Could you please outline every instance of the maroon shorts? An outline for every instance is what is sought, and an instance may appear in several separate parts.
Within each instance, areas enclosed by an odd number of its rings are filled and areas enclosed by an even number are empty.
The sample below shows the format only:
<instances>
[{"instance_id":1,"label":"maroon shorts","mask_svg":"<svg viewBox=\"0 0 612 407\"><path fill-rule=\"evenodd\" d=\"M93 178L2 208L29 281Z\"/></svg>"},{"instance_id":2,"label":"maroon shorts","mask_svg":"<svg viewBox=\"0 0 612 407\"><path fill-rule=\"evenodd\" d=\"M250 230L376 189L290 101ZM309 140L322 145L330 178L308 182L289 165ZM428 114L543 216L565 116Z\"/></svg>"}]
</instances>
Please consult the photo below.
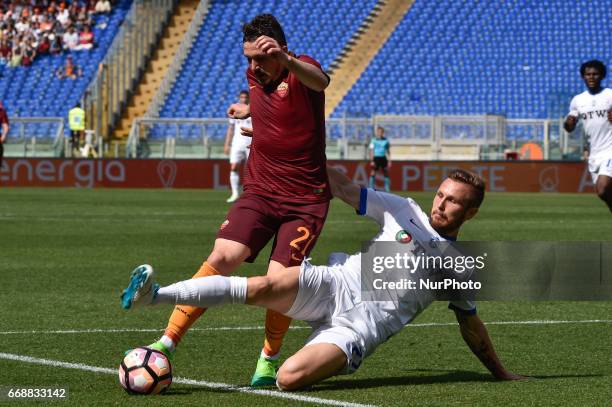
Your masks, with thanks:
<instances>
[{"instance_id":1,"label":"maroon shorts","mask_svg":"<svg viewBox=\"0 0 612 407\"><path fill-rule=\"evenodd\" d=\"M272 237L275 237L270 259L278 262L286 267L299 265L309 254L321 233L328 212L329 202L317 203L303 203L287 202L277 198L272 199L257 195L245 193L234 203L219 230L217 237L242 243L250 248L251 256L245 260L252 263Z\"/></svg>"}]
</instances>

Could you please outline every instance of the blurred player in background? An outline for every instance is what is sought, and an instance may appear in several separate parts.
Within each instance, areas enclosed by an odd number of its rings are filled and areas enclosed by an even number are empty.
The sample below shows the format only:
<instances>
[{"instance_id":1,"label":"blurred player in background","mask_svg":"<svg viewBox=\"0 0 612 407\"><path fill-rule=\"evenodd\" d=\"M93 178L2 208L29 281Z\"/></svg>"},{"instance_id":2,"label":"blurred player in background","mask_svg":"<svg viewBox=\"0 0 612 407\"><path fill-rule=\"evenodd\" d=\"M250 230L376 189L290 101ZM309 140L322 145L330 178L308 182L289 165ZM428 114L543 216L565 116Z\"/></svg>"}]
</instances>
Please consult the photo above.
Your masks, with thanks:
<instances>
[{"instance_id":1,"label":"blurred player in background","mask_svg":"<svg viewBox=\"0 0 612 407\"><path fill-rule=\"evenodd\" d=\"M313 330L305 346L283 364L278 372L277 385L283 390L297 390L335 375L353 373L359 368L363 359L372 354L378 346L411 322L436 299L436 293L426 290L397 289L384 301L361 301L362 259L360 254L332 253L327 266L314 266L305 259L300 267L296 266L287 270L285 276L271 275L251 278L214 276L195 280L187 280L162 288L154 282L153 268L146 265L137 268L126 291L124 307L170 303L212 306L233 303L244 303L273 309L309 323ZM335 169L328 169L334 195L356 209L360 215L367 215L380 225L380 230L371 242L397 241L399 233L410 234L411 240L406 246L407 252L416 257L433 240L455 240L463 223L475 216L484 198L485 184L478 176L463 170L455 170L439 185L429 214L425 213L412 199L361 188ZM525 378L507 370L499 360L485 326L476 313L475 302L468 300L453 300L448 306L455 314L462 337L472 351L495 378L502 380L520 380Z\"/></svg>"},{"instance_id":2,"label":"blurred player in background","mask_svg":"<svg viewBox=\"0 0 612 407\"><path fill-rule=\"evenodd\" d=\"M588 158L588 165L595 187L596 193L608 206L612 213L612 88L602 88L601 83L606 76L607 71L606 67L601 61L593 60L581 64L580 73L588 90L573 97L570 106L570 111L564 123L565 131L573 132L579 120L583 121L583 127L589 143Z\"/></svg>"},{"instance_id":3,"label":"blurred player in background","mask_svg":"<svg viewBox=\"0 0 612 407\"><path fill-rule=\"evenodd\" d=\"M251 136L246 136L242 133L252 129L251 117L244 119L238 119L230 118L225 140L224 153L229 154L230 168L230 183L232 194L225 202L232 203L237 200L240 194L240 180L241 164L245 162L248 158L251 141ZM239 95L239 101L238 103L245 106L249 104L249 92L243 89Z\"/></svg>"},{"instance_id":4,"label":"blurred player in background","mask_svg":"<svg viewBox=\"0 0 612 407\"><path fill-rule=\"evenodd\" d=\"M391 165L390 143L384 136L385 131L383 127L379 126L376 129L376 137L373 138L369 146L370 152L371 169L370 174L370 188L375 189L375 182L376 172L380 170L384 176L384 185L387 192L390 190L390 180L388 174L388 169Z\"/></svg>"},{"instance_id":5,"label":"blurred player in background","mask_svg":"<svg viewBox=\"0 0 612 407\"><path fill-rule=\"evenodd\" d=\"M8 116L3 104L0 100L0 124L1 128L0 137L0 169L2 168L2 164L4 151L4 144L6 141L10 128Z\"/></svg>"},{"instance_id":6,"label":"blurred player in background","mask_svg":"<svg viewBox=\"0 0 612 407\"><path fill-rule=\"evenodd\" d=\"M252 118L253 135L244 183L244 193L233 205L218 232L212 252L193 278L215 275L230 275L243 261L252 262L273 237L274 241L267 271L268 275L283 274L288 267L298 266L311 251L320 235L327 215L331 193L327 178L325 148L324 90L329 84L329 78L315 59L304 55L298 57L288 51L285 35L279 22L271 14L261 14L243 27L243 52L248 62L246 73L249 86L250 105L233 104L227 112L230 117L236 119ZM266 316L264 345L251 384L256 386L275 384L281 345L292 319L270 309ZM194 306L176 306L163 336L151 346L170 356L183 336L205 310Z\"/></svg>"}]
</instances>

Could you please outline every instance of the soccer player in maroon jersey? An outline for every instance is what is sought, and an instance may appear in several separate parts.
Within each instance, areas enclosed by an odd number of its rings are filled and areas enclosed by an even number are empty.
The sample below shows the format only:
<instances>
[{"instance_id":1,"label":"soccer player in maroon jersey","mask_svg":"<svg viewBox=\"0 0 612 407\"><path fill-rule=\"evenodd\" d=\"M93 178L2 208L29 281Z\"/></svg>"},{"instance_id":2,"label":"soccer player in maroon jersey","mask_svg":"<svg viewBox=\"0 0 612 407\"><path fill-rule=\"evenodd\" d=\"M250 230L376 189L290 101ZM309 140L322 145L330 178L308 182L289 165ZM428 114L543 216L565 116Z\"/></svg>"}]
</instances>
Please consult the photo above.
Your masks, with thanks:
<instances>
[{"instance_id":1,"label":"soccer player in maroon jersey","mask_svg":"<svg viewBox=\"0 0 612 407\"><path fill-rule=\"evenodd\" d=\"M1 128L0 133L0 170L2 167L3 156L4 150L4 144L8 135L9 129L10 129L9 124L8 116L3 104L0 100L0 124Z\"/></svg>"},{"instance_id":2,"label":"soccer player in maroon jersey","mask_svg":"<svg viewBox=\"0 0 612 407\"><path fill-rule=\"evenodd\" d=\"M329 85L329 78L317 61L307 55L296 56L289 52L283 29L271 14L261 14L243 27L243 52L248 61L247 75L251 101L250 106L232 105L227 113L230 117L240 119L251 116L253 129L251 149L244 184L244 193L230 210L225 221L221 225L212 252L193 278L218 274L229 275L244 261L253 262L265 245L274 237L267 274L284 273L286 268L299 265L308 256L321 232L328 210L331 194L327 178L325 149L324 90ZM266 318L265 341L251 385L274 385L279 362L278 357L283 338L292 319L273 311L268 311ZM163 337L151 346L170 355L182 337L205 309L189 306L177 306L172 314Z\"/></svg>"}]
</instances>

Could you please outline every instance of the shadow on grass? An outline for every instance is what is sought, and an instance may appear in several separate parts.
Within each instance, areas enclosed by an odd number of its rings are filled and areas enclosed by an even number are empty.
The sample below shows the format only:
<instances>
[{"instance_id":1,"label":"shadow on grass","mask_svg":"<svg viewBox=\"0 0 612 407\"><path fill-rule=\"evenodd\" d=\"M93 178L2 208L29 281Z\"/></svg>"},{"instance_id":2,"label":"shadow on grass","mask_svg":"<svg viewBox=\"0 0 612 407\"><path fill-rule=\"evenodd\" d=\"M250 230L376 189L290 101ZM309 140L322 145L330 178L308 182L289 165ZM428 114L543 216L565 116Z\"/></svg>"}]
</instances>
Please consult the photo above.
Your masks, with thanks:
<instances>
[{"instance_id":1,"label":"shadow on grass","mask_svg":"<svg viewBox=\"0 0 612 407\"><path fill-rule=\"evenodd\" d=\"M414 369L407 372L407 376L352 379L337 379L330 381L325 381L303 391L325 391L376 388L379 387L391 387L395 386L463 383L474 382L500 382L488 374L458 370L453 371L439 370ZM172 387L164 396L183 396L201 392L212 393L231 393L236 391L233 389L213 388L188 385L184 387ZM599 374L561 374L557 375L540 375L530 376L530 380L548 380L553 379L576 378L602 377L605 375ZM273 386L263 387L260 390L278 390ZM438 372L438 374L430 374L433 372Z\"/></svg>"},{"instance_id":2,"label":"shadow on grass","mask_svg":"<svg viewBox=\"0 0 612 407\"><path fill-rule=\"evenodd\" d=\"M331 381L318 384L312 390L341 390L359 388L366 388L387 387L411 385L422 385L452 383L483 382L500 382L488 374L469 371L458 370L435 374L426 374L433 371L421 369L407 371L407 376L354 379L338 379ZM561 374L559 375L544 375L530 376L530 380L546 380L551 379L574 378L603 377L599 374ZM422 371L424 374L417 374ZM412 375L409 373L418 373Z\"/></svg>"}]
</instances>

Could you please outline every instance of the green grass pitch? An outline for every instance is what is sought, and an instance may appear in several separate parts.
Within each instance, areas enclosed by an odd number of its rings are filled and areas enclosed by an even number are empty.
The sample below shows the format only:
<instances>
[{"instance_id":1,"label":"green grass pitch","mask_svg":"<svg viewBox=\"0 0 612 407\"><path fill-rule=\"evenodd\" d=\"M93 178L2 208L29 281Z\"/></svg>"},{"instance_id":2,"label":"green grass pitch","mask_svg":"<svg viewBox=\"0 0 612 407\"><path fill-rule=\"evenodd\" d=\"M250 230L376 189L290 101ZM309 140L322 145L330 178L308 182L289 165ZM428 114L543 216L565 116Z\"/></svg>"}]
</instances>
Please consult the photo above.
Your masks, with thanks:
<instances>
[{"instance_id":1,"label":"green grass pitch","mask_svg":"<svg viewBox=\"0 0 612 407\"><path fill-rule=\"evenodd\" d=\"M192 276L208 253L227 210L226 192L183 190L144 190L4 189L0 190L0 354L0 386L28 387L69 386L69 399L61 405L114 405L314 405L308 402L218 388L174 383L166 396L132 397L120 389L116 375L8 360L4 354L24 356L115 369L126 349L154 341L164 327L171 307L125 312L119 306L119 295L133 267L147 261L156 267L162 285ZM379 348L354 375L333 378L297 396L381 406L406 405L606 405L612 398L612 322L579 322L559 324L490 324L489 330L503 363L515 372L534 377L530 382L494 382L462 341L451 312L441 302L426 310L414 323ZM490 193L479 215L465 226L461 240L612 240L612 220L604 204L593 195ZM176 355L174 375L201 381L246 386L262 344L264 311L240 305L210 310L183 341ZM612 320L612 302L550 302L546 303L490 302L479 304L479 313L485 322L563 320L567 321ZM331 251L353 252L376 232L376 225L335 200L323 233L313 253L313 263L323 263ZM283 355L287 356L299 349L309 332L301 322L287 334ZM268 247L253 265L244 265L237 271L241 276L265 273ZM416 193L411 195L428 211L433 193Z\"/></svg>"}]
</instances>

